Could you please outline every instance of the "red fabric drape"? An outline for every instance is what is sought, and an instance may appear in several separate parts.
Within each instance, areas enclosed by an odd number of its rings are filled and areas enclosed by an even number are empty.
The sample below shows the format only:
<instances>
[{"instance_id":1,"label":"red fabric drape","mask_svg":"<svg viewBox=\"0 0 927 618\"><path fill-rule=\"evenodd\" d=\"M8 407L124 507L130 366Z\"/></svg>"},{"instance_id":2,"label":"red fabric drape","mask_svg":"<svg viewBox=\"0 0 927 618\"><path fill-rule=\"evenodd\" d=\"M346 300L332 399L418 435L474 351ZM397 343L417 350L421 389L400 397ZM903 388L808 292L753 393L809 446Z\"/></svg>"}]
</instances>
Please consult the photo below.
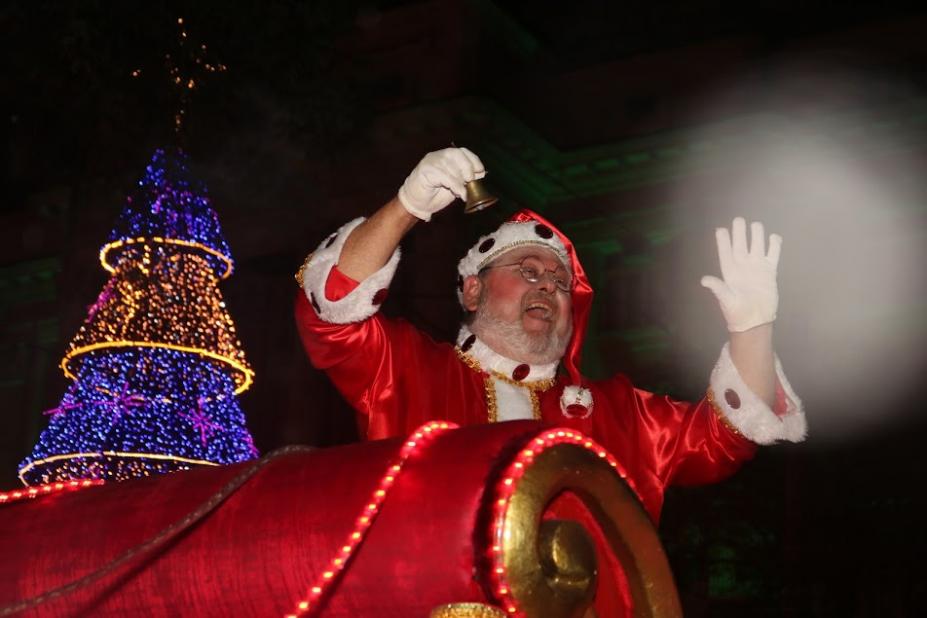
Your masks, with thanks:
<instances>
[{"instance_id":1,"label":"red fabric drape","mask_svg":"<svg viewBox=\"0 0 927 618\"><path fill-rule=\"evenodd\" d=\"M155 552L145 553L93 584L18 615L28 616L281 616L293 609L340 549L389 464L396 458L403 441L393 439L284 456L272 461L204 519ZM412 455L390 492L369 534L333 587L321 615L332 617L392 617L427 616L431 608L442 603L487 600L474 575L486 523L478 521L492 469L512 454L512 445L541 427L531 421L462 428L442 434ZM87 575L191 512L249 465L201 469L98 487L0 506L0 606L31 597Z\"/></svg>"}]
</instances>

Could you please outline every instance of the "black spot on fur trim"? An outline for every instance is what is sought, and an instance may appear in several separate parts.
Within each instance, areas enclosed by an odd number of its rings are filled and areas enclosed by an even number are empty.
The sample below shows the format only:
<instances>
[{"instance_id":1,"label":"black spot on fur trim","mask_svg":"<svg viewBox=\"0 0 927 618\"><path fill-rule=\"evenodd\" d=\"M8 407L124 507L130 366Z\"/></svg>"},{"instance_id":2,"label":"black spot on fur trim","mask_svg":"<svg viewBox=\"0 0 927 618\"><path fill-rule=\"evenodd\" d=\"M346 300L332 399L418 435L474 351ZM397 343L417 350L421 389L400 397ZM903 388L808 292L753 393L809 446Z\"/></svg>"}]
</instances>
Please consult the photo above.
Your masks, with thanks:
<instances>
[{"instance_id":1,"label":"black spot on fur trim","mask_svg":"<svg viewBox=\"0 0 927 618\"><path fill-rule=\"evenodd\" d=\"M544 239L551 239L554 235L553 231L547 226L543 224L537 224L535 227L535 233L540 237Z\"/></svg>"}]
</instances>

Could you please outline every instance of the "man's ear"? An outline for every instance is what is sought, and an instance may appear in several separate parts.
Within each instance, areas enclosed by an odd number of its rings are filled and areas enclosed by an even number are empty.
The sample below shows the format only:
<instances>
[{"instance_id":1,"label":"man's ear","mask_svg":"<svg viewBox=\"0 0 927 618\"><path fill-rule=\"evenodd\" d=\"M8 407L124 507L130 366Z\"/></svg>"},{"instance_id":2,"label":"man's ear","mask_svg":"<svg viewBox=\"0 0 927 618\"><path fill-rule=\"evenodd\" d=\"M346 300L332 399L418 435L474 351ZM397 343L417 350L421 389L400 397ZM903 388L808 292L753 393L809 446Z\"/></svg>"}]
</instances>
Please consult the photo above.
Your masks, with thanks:
<instances>
[{"instance_id":1,"label":"man's ear","mask_svg":"<svg viewBox=\"0 0 927 618\"><path fill-rule=\"evenodd\" d=\"M470 275L465 278L463 284L462 295L464 308L468 311L475 311L479 303L480 294L483 283L482 279L476 275Z\"/></svg>"}]
</instances>

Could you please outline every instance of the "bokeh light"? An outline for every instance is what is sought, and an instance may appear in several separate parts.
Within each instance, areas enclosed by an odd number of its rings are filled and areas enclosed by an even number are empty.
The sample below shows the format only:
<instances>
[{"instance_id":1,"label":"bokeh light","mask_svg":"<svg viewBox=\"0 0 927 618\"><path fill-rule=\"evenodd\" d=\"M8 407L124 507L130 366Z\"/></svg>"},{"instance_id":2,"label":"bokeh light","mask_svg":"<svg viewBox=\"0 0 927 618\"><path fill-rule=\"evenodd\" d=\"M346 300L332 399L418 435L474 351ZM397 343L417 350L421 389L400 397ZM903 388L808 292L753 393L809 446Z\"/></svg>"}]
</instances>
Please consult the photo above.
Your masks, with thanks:
<instances>
[{"instance_id":1,"label":"bokeh light","mask_svg":"<svg viewBox=\"0 0 927 618\"><path fill-rule=\"evenodd\" d=\"M789 377L806 403L811 434L822 440L856 438L877 428L914 420L913 398L927 363L927 331L924 318L927 302L927 279L923 275L927 246L927 190L924 155L916 145L927 129L927 99L915 97L905 83L892 87L883 76L814 67L797 68L775 91L757 82L736 85L705 107L729 108L732 98L751 101L757 112L691 135L690 165L703 171L677 186L672 199L676 227L685 231L681 255L699 256L681 266L684 291L671 318L698 347L707 347L718 332L705 326L705 311L691 309L715 302L696 284L706 263L717 273L711 230L738 215L765 222L767 233L776 232L785 238L779 270L780 308L775 337Z\"/></svg>"}]
</instances>

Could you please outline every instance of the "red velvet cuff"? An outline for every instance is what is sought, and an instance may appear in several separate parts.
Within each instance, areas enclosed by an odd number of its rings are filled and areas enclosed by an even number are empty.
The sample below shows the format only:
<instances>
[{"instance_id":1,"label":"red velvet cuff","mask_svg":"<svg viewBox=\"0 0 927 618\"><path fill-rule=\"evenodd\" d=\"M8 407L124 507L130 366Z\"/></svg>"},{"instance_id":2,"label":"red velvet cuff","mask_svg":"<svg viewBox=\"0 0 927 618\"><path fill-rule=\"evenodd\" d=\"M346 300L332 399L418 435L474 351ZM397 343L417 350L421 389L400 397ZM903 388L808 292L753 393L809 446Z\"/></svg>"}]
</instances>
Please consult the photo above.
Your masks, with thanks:
<instances>
[{"instance_id":1,"label":"red velvet cuff","mask_svg":"<svg viewBox=\"0 0 927 618\"><path fill-rule=\"evenodd\" d=\"M355 289L360 283L341 272L335 264L331 270L325 286L325 296L328 301L337 301L342 299Z\"/></svg>"},{"instance_id":2,"label":"red velvet cuff","mask_svg":"<svg viewBox=\"0 0 927 618\"><path fill-rule=\"evenodd\" d=\"M777 379L776 385L775 400L773 408L773 412L780 417L784 416L788 410L788 403L786 393Z\"/></svg>"}]
</instances>

